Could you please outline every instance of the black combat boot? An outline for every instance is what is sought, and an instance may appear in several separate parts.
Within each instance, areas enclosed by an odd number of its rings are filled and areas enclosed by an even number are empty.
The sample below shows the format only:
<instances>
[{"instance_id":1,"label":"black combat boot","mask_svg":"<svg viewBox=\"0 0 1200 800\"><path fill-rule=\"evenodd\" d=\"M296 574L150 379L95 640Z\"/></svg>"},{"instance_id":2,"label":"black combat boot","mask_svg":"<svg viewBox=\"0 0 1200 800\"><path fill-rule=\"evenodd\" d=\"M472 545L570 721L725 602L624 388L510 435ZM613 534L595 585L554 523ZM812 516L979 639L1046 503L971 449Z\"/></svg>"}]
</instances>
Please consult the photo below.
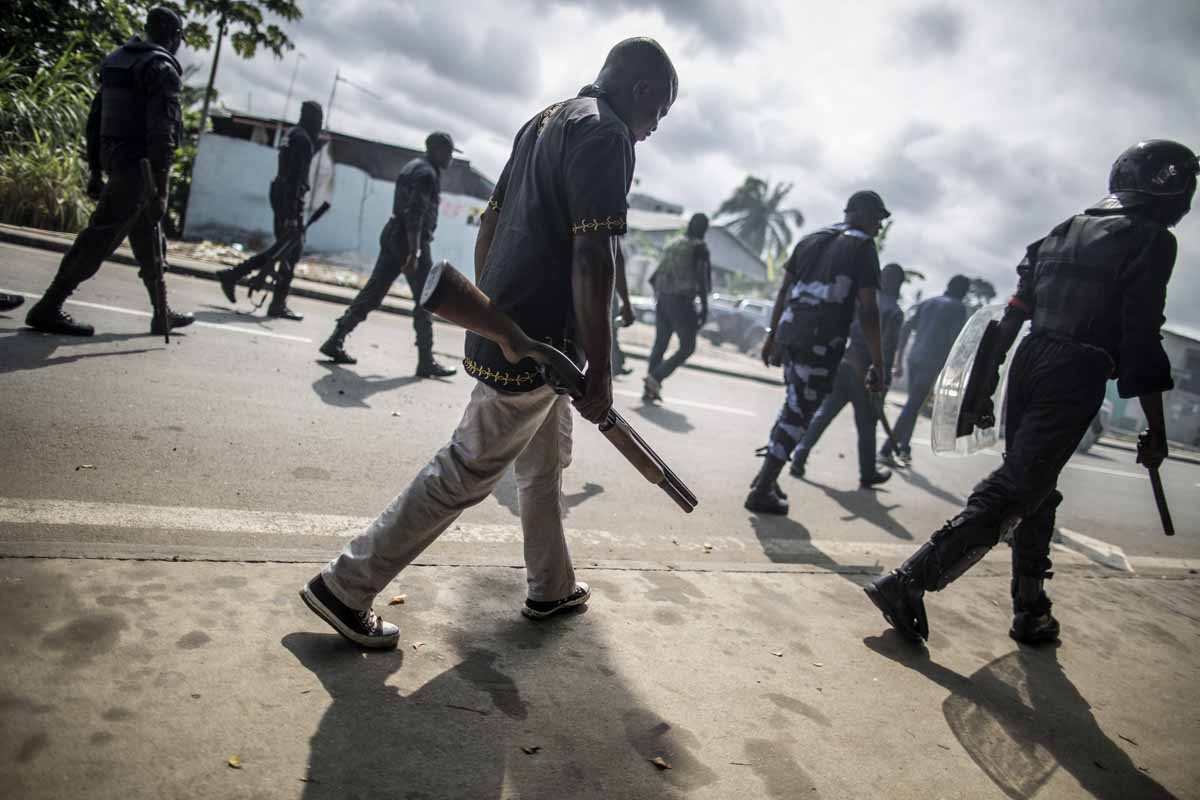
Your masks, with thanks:
<instances>
[{"instance_id":1,"label":"black combat boot","mask_svg":"<svg viewBox=\"0 0 1200 800\"><path fill-rule=\"evenodd\" d=\"M236 295L235 290L239 281L242 276L237 267L220 270L215 274L219 282L224 295L230 303L236 304Z\"/></svg>"},{"instance_id":2,"label":"black combat boot","mask_svg":"<svg viewBox=\"0 0 1200 800\"><path fill-rule=\"evenodd\" d=\"M19 295L4 293L0 293L0 312L12 310L22 305L25 299L23 296Z\"/></svg>"},{"instance_id":3,"label":"black combat boot","mask_svg":"<svg viewBox=\"0 0 1200 800\"><path fill-rule=\"evenodd\" d=\"M303 314L294 311L287 307L286 302L293 277L293 272L282 265L277 276L271 303L267 311L267 316L271 318L285 319L299 321L303 319Z\"/></svg>"},{"instance_id":4,"label":"black combat boot","mask_svg":"<svg viewBox=\"0 0 1200 800\"><path fill-rule=\"evenodd\" d=\"M152 320L150 329L151 335L163 335L164 331L157 308L157 302L156 281L143 279L143 283L148 293L151 302L152 312ZM191 325L195 320L191 313L177 312L171 309L168 302L165 315L170 330Z\"/></svg>"},{"instance_id":5,"label":"black combat boot","mask_svg":"<svg viewBox=\"0 0 1200 800\"><path fill-rule=\"evenodd\" d=\"M1016 576L1012 581L1012 590L1014 617L1009 634L1012 639L1025 644L1034 645L1057 641L1060 631L1060 625L1051 612L1052 602L1043 590L1043 577Z\"/></svg>"},{"instance_id":6,"label":"black combat boot","mask_svg":"<svg viewBox=\"0 0 1200 800\"><path fill-rule=\"evenodd\" d=\"M919 642L928 639L929 629L923 598L925 588L920 582L918 576L924 572L923 562L936 558L933 543L926 543L899 568L868 583L863 589L892 627L912 640Z\"/></svg>"},{"instance_id":7,"label":"black combat boot","mask_svg":"<svg viewBox=\"0 0 1200 800\"><path fill-rule=\"evenodd\" d=\"M881 469L877 469L872 476L860 477L860 488L869 489L887 482L892 476L892 472L885 468Z\"/></svg>"},{"instance_id":8,"label":"black combat boot","mask_svg":"<svg viewBox=\"0 0 1200 800\"><path fill-rule=\"evenodd\" d=\"M759 473L752 482L750 492L745 501L744 506L747 510L757 513L777 515L787 515L789 508L786 498L779 491L777 480L785 462L767 454Z\"/></svg>"},{"instance_id":9,"label":"black combat boot","mask_svg":"<svg viewBox=\"0 0 1200 800\"><path fill-rule=\"evenodd\" d=\"M335 363L342 364L356 364L357 360L344 350L344 340L348 332L339 321L331 335L319 348L319 352L326 356Z\"/></svg>"},{"instance_id":10,"label":"black combat boot","mask_svg":"<svg viewBox=\"0 0 1200 800\"><path fill-rule=\"evenodd\" d=\"M452 367L447 367L437 362L431 353L420 355L415 375L421 378L439 378L448 377L456 374L457 369Z\"/></svg>"},{"instance_id":11,"label":"black combat boot","mask_svg":"<svg viewBox=\"0 0 1200 800\"><path fill-rule=\"evenodd\" d=\"M46 291L42 298L32 306L26 316L26 323L29 327L43 332L74 336L91 336L95 333L93 326L77 322L68 314L62 310L62 306L70 292L58 285L56 280Z\"/></svg>"}]
</instances>

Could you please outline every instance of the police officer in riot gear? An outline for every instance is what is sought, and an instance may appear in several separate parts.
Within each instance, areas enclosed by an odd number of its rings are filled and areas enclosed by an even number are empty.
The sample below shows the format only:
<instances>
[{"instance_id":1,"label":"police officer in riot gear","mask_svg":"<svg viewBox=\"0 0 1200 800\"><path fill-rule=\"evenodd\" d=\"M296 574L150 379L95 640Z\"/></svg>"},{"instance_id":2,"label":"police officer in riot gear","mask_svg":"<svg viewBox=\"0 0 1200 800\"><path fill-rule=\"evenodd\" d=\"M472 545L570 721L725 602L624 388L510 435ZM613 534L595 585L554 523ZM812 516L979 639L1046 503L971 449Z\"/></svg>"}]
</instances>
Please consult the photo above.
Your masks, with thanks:
<instances>
[{"instance_id":1,"label":"police officer in riot gear","mask_svg":"<svg viewBox=\"0 0 1200 800\"><path fill-rule=\"evenodd\" d=\"M1030 246L1018 268L1019 282L998 329L1000 354L1008 352L1026 318L1033 328L1013 356L1006 401L1006 450L1004 463L976 486L964 508L898 569L870 583L865 590L892 626L916 640L929 638L923 593L941 590L975 564L1008 530L1013 533L1012 638L1030 644L1056 640L1060 631L1042 582L1051 576L1049 553L1056 509L1064 497L1056 489L1058 477L1102 403L1108 378L1115 377L1122 397L1139 397L1149 426L1139 439L1137 461L1156 468L1167 455L1161 393L1173 387L1170 364L1159 340L1167 287L1176 256L1176 241L1170 230L1188 212L1197 184L1197 155L1175 142L1153 139L1126 149L1111 169L1108 195L1084 213L1070 218ZM998 363L990 378L997 381Z\"/></svg>"},{"instance_id":2,"label":"police officer in riot gear","mask_svg":"<svg viewBox=\"0 0 1200 800\"><path fill-rule=\"evenodd\" d=\"M299 123L288 130L279 151L277 173L270 186L269 197L274 219L273 226L276 240L295 235L302 231L305 200L310 187L308 181L311 162L316 152L323 123L323 109L316 101L305 101L301 106ZM296 267L303 250L302 232L293 245L286 248L278 255L279 268L276 274L271 302L266 313L268 317L301 320L303 316L287 307L286 302ZM235 288L239 280L257 271L275 267L268 260L272 255L269 249L248 259L235 267L219 271L217 275L224 293L231 303L236 302Z\"/></svg>"},{"instance_id":3,"label":"police officer in riot gear","mask_svg":"<svg viewBox=\"0 0 1200 800\"><path fill-rule=\"evenodd\" d=\"M336 363L354 364L357 360L344 350L345 337L374 310L380 306L394 281L403 273L410 285L414 298L420 298L425 278L432 266L430 244L437 225L441 174L450 164L456 149L450 134L435 131L426 138L426 154L405 163L396 180L392 217L385 226L380 237L380 252L370 278L337 322L331 335L318 350ZM433 357L432 315L418 304L412 313L418 353L417 377L445 377L455 374L456 369L439 364Z\"/></svg>"},{"instance_id":4,"label":"police officer in riot gear","mask_svg":"<svg viewBox=\"0 0 1200 800\"><path fill-rule=\"evenodd\" d=\"M105 59L100 68L100 88L93 101L87 124L87 157L91 175L87 191L98 202L86 228L80 233L60 264L57 274L43 296L29 311L25 322L35 330L88 337L95 331L92 326L74 321L62 308L65 299L82 283L93 276L126 236L141 267L139 274L155 307L154 237L160 235L157 223L165 215L170 167L182 134L180 100L181 68L174 56L182 41L183 19L172 9L159 5L148 12L144 38L136 36ZM156 203L145 209L139 161L148 157L157 185ZM164 316L172 329L193 323L192 315L173 312L168 307ZM154 315L150 331L161 335L159 313Z\"/></svg>"}]
</instances>

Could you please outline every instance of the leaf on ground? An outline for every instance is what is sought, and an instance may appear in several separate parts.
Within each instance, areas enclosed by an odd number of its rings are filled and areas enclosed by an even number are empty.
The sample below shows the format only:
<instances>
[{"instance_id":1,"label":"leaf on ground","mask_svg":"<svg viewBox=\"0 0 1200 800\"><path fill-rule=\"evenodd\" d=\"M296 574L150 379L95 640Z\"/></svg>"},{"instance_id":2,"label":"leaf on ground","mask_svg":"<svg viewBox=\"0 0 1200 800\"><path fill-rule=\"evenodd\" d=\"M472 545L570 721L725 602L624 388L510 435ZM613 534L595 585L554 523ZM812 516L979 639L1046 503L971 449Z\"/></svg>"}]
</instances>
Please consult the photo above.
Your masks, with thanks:
<instances>
[{"instance_id":1,"label":"leaf on ground","mask_svg":"<svg viewBox=\"0 0 1200 800\"><path fill-rule=\"evenodd\" d=\"M783 655L783 651L772 651L772 655L773 655L777 657L782 657Z\"/></svg>"},{"instance_id":2,"label":"leaf on ground","mask_svg":"<svg viewBox=\"0 0 1200 800\"><path fill-rule=\"evenodd\" d=\"M228 760L228 766L234 769L242 769L242 764L240 758L237 754L231 755Z\"/></svg>"},{"instance_id":3,"label":"leaf on ground","mask_svg":"<svg viewBox=\"0 0 1200 800\"><path fill-rule=\"evenodd\" d=\"M76 467L76 471L83 470L95 470L97 466L90 464L83 464Z\"/></svg>"},{"instance_id":4,"label":"leaf on ground","mask_svg":"<svg viewBox=\"0 0 1200 800\"><path fill-rule=\"evenodd\" d=\"M1129 737L1123 735L1118 733L1119 738L1128 742L1136 746L1141 746L1135 740Z\"/></svg>"},{"instance_id":5,"label":"leaf on ground","mask_svg":"<svg viewBox=\"0 0 1200 800\"><path fill-rule=\"evenodd\" d=\"M705 553L709 553L713 551L713 546L708 543L704 543L702 546Z\"/></svg>"},{"instance_id":6,"label":"leaf on ground","mask_svg":"<svg viewBox=\"0 0 1200 800\"><path fill-rule=\"evenodd\" d=\"M298 780L301 782L314 784L319 783L315 778L307 777L302 777Z\"/></svg>"},{"instance_id":7,"label":"leaf on ground","mask_svg":"<svg viewBox=\"0 0 1200 800\"><path fill-rule=\"evenodd\" d=\"M426 644L422 641L412 642L412 649L417 650Z\"/></svg>"},{"instance_id":8,"label":"leaf on ground","mask_svg":"<svg viewBox=\"0 0 1200 800\"><path fill-rule=\"evenodd\" d=\"M813 666L818 668L823 667L823 663L821 662L813 662Z\"/></svg>"},{"instance_id":9,"label":"leaf on ground","mask_svg":"<svg viewBox=\"0 0 1200 800\"><path fill-rule=\"evenodd\" d=\"M406 603L407 596L406 594L400 594L392 597L387 605L397 605Z\"/></svg>"},{"instance_id":10,"label":"leaf on ground","mask_svg":"<svg viewBox=\"0 0 1200 800\"><path fill-rule=\"evenodd\" d=\"M538 753L542 749L541 746L522 746L521 749L525 754L529 755L533 755Z\"/></svg>"},{"instance_id":11,"label":"leaf on ground","mask_svg":"<svg viewBox=\"0 0 1200 800\"><path fill-rule=\"evenodd\" d=\"M390 416L396 417L400 417L402 416L401 412L397 411L393 411Z\"/></svg>"},{"instance_id":12,"label":"leaf on ground","mask_svg":"<svg viewBox=\"0 0 1200 800\"><path fill-rule=\"evenodd\" d=\"M648 760L660 770L668 770L672 769L671 765L660 756Z\"/></svg>"}]
</instances>

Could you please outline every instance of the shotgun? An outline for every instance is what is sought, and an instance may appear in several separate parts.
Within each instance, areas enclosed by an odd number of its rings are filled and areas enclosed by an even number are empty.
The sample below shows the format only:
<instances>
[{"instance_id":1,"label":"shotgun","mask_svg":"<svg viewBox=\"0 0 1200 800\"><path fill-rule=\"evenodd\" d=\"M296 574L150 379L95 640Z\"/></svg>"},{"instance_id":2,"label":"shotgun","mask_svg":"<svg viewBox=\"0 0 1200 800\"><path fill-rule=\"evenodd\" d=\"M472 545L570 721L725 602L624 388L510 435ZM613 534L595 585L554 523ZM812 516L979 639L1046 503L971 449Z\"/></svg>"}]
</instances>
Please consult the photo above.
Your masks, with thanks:
<instances>
[{"instance_id":1,"label":"shotgun","mask_svg":"<svg viewBox=\"0 0 1200 800\"><path fill-rule=\"evenodd\" d=\"M514 364L526 358L536 361L547 382L554 390L576 399L583 395L584 375L566 355L552 346L530 339L512 319L494 306L489 298L447 261L434 265L426 278L420 301L422 307L499 345L506 359ZM685 512L691 513L699 502L691 491L615 409L611 409L598 427L600 431L646 480L658 486Z\"/></svg>"},{"instance_id":2,"label":"shotgun","mask_svg":"<svg viewBox=\"0 0 1200 800\"><path fill-rule=\"evenodd\" d=\"M170 325L167 313L165 278L165 255L160 220L155 220L153 224L152 271L152 278L155 289L154 318L161 327L165 343L169 344L169 335ZM140 162L143 196L143 213L149 215L150 211L157 199L157 189L150 161L144 157Z\"/></svg>"}]
</instances>

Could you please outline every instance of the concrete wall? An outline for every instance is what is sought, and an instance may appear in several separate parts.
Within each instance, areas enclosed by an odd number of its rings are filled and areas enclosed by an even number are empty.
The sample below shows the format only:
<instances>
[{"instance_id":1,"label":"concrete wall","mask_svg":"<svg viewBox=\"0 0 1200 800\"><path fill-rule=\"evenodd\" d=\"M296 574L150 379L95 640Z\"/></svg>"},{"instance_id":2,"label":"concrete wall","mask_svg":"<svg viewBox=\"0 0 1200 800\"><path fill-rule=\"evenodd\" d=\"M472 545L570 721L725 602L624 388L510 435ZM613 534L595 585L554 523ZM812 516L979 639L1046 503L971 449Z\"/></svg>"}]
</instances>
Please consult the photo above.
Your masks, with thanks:
<instances>
[{"instance_id":1,"label":"concrete wall","mask_svg":"<svg viewBox=\"0 0 1200 800\"><path fill-rule=\"evenodd\" d=\"M185 238L242 244L252 251L272 242L272 217L267 193L277 167L277 151L266 145L207 133L200 140L189 202ZM390 216L394 185L390 182L376 180L360 169L338 164L334 168L330 211L309 230L305 253L369 272L379 251L379 233ZM447 259L471 275L477 220L486 202L472 197L442 194L439 223L431 251L435 260ZM328 154L323 161L328 168Z\"/></svg>"}]
</instances>

